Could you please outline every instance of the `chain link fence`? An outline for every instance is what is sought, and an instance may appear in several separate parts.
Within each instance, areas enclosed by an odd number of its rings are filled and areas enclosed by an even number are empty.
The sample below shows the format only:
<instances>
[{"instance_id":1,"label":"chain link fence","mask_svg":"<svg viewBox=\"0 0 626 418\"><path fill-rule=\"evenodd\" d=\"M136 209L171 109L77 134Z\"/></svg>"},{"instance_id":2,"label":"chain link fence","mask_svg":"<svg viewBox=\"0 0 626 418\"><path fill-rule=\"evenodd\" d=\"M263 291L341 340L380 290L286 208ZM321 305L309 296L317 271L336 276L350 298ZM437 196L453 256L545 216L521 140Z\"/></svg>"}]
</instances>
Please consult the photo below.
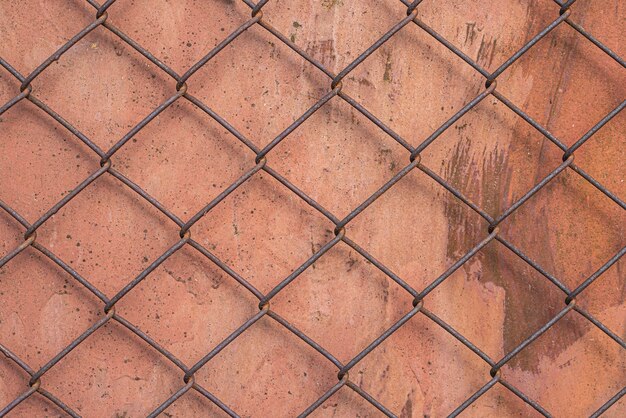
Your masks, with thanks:
<instances>
[{"instance_id":1,"label":"chain link fence","mask_svg":"<svg viewBox=\"0 0 626 418\"><path fill-rule=\"evenodd\" d=\"M100 157L100 167L37 219L27 219L0 199L0 207L24 229L23 242L0 258L0 268L11 261L23 251L36 251L50 260L101 301L103 312L100 319L38 369L32 368L20 355L0 343L0 352L29 376L28 383L21 394L0 410L0 416L5 416L29 397L43 397L70 416L79 417L78 413L57 394L46 390L45 375L71 352L109 322L118 322L179 369L182 377L179 389L155 408L150 417L158 416L189 392L195 392L214 404L231 417L238 417L237 405L228 405L196 381L196 373L264 316L270 318L307 344L337 368L337 382L301 413L301 417L310 415L335 393L343 389L353 391L385 415L392 417L398 415L356 383L349 374L354 367L413 317L421 315L447 332L490 367L490 376L485 376L485 384L450 413L450 417L459 415L495 386L504 387L543 416L552 416L549 411L502 376L501 369L565 316L579 315L609 337L625 351L626 345L623 339L576 302L577 298L625 254L625 246L600 268L575 288L570 288L499 233L499 226L543 188L567 171L571 171L609 198L622 212L626 205L620 198L574 162L576 151L593 139L594 134L621 112L626 105L623 101L569 147L498 90L498 77L552 31L567 24L624 69L624 60L571 18L573 13L570 8L577 0L554 1L555 19L496 69L490 72L419 18L420 1L400 0L406 8L406 15L341 71L334 73L270 24L264 16L264 7L269 1L242 0L251 11L250 19L227 36L201 59L181 75L108 20L108 11L115 7L115 0L107 0L102 4L89 0L95 15L94 20L27 75L21 74L11 63L0 57L0 63L20 84L19 92L0 108L0 116L21 101L29 101ZM37 230L101 176L112 176L171 220L181 232L178 241L114 295L107 295L58 256L37 240ZM109 31L170 77L176 91L108 149L103 149L37 96L32 84L46 69L91 32ZM259 26L327 76L329 85L325 94L309 109L264 147L260 148L205 103L188 92L187 81L199 70L248 29ZM183 220L112 165L117 153L163 111L182 100L189 102L213 119L256 156L254 165L193 216ZM307 260L267 293L262 292L191 236L194 225L236 190L262 172L270 176L334 225L334 236ZM345 78L407 25L414 25L453 53L484 78L485 88L415 148L404 138L342 89ZM446 191L488 222L481 241L423 289L416 289L349 237L345 227L409 173L418 171L434 180ZM483 101L492 95L562 151L562 163L516 201L496 216L492 216L431 169L421 162L421 154L457 121ZM343 218L337 216L297 187L271 165L273 149L331 100L343 100L406 150L406 165L395 173L390 180ZM258 299L258 312L193 364L185 363L116 311L116 305L169 258L185 247L189 247L209 260ZM340 242L346 244L409 294L413 301L402 317L348 362L339 361L329 350L272 310L272 300L287 287L297 287L300 275ZM496 240L562 292L564 306L558 313L501 358L492 358L482 351L480 341L472 341L424 306L431 293L487 245ZM603 403L592 416L600 416L620 400L626 392L625 386Z\"/></svg>"}]
</instances>

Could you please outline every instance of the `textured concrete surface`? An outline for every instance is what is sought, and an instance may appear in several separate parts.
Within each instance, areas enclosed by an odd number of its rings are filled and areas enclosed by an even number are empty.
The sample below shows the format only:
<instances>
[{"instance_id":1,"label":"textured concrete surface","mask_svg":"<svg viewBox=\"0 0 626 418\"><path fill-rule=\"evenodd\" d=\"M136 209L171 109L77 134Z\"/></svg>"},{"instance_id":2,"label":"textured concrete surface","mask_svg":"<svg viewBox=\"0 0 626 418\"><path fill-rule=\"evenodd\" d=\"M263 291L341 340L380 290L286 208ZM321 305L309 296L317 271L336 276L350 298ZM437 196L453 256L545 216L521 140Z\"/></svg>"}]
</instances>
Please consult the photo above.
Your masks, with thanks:
<instances>
[{"instance_id":1,"label":"textured concrete surface","mask_svg":"<svg viewBox=\"0 0 626 418\"><path fill-rule=\"evenodd\" d=\"M34 81L33 92L100 146L107 149L176 89L174 81L102 27L88 35ZM112 296L179 238L177 227L111 176L104 175L41 227L36 238L107 294ZM189 89L260 147L268 143L328 90L331 81L259 27L252 27L189 80ZM113 165L182 218L186 220L254 164L254 155L214 121L188 103L179 102L164 112L115 155ZM484 88L484 78L411 23L345 79L343 89L415 146ZM194 237L262 291L268 291L331 238L334 226L270 177L259 173L191 228ZM347 235L419 290L487 235L487 224L428 177L414 170L346 227ZM406 151L337 97L267 155L269 164L339 217L347 214L409 162ZM497 216L562 161L560 151L496 99L490 97L456 123L423 153L422 161L491 214ZM188 364L194 363L259 309L253 297L198 253L187 247L168 260L117 305L119 312ZM561 25L498 78L498 89L569 146L626 97L626 72L568 26ZM272 308L346 362L411 308L411 297L351 249L341 242L275 298ZM429 296L424 304L494 358L502 357L564 307L562 293L496 241L491 243ZM489 366L423 315L418 315L349 372L352 379L402 418L445 416L489 380ZM570 170L565 172L502 224L500 233L573 289L625 245L626 213ZM197 380L244 417L296 416L336 382L336 369L312 349L265 317L197 373ZM86 417L144 417L182 385L181 373L117 323L107 324L43 376L43 386ZM503 368L503 376L558 417L588 416L626 384L626 354L610 338L572 312ZM103 315L101 303L50 261L30 248L0 269L0 341L37 369ZM0 118L0 197L32 222L99 166L99 158L36 107L24 100ZM111 21L181 74L250 16L249 9L237 1L118 1L109 11ZM264 9L265 18L332 71L339 71L406 14L400 1L297 0L270 2ZM426 0L419 7L419 17L490 71L495 69L558 15L558 7L548 0L490 2L485 0L439 2ZM95 12L81 1L0 1L0 55L25 75L92 20ZM576 152L576 163L625 200L626 114L622 112ZM622 259L577 298L582 305L623 339L626 335L626 272ZM626 56L624 2L578 0L571 16L621 56ZM537 412L498 385L466 411L465 417L535 416ZM330 398L313 416L374 417L381 413L347 388ZM28 375L0 358L0 407L27 389ZM168 417L222 416L220 410L191 391L167 411ZM0 255L19 245L24 230L3 212L0 216ZM16 417L60 415L54 407L34 395L11 414ZM19 85L4 69L0 73L0 103L17 94ZM606 413L607 418L626 416L624 398Z\"/></svg>"}]
</instances>

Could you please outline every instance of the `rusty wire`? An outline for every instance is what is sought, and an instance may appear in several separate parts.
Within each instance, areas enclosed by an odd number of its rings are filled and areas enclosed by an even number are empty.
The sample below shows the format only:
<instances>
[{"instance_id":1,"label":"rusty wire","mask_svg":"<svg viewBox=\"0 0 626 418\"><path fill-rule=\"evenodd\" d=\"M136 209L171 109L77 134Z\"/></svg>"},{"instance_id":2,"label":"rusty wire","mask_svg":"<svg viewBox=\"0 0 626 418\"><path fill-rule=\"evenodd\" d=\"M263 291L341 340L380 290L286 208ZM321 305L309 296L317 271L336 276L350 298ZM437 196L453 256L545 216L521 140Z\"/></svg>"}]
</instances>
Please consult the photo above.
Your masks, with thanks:
<instances>
[{"instance_id":1,"label":"rusty wire","mask_svg":"<svg viewBox=\"0 0 626 418\"><path fill-rule=\"evenodd\" d=\"M338 382L299 415L307 416L346 385L387 416L394 417L394 413L351 380L348 375L352 368L415 315L421 314L441 327L491 367L485 385L449 414L458 415L494 386L500 384L544 416L551 416L547 410L501 376L502 367L571 311L578 313L626 350L625 341L576 303L576 298L626 253L625 246L593 274L572 290L498 233L498 226L551 181L568 169L580 176L624 210L626 205L623 201L574 163L574 153L626 106L624 100L570 147L566 145L497 90L497 78L547 34L563 23L570 26L624 68L625 61L570 18L575 0L554 0L556 18L494 71L490 73L418 18L418 7L422 0L400 0L406 7L406 16L336 75L296 45L263 18L263 8L269 0L242 0L251 10L251 17L222 41L181 76L107 20L107 10L116 0L107 0L101 5L93 0L86 0L95 10L95 20L75 35L27 76L22 75L9 63L0 57L0 64L20 82L19 94L0 107L0 115L22 100L30 101L70 132L101 158L100 167L32 224L0 199L0 207L25 229L23 242L0 259L0 268L20 253L31 247L51 260L103 302L103 316L38 370L34 370L14 353L0 343L0 352L30 376L27 388L0 411L2 417L35 393L47 399L72 417L81 416L59 398L46 390L42 380L46 373L82 342L108 322L115 321L125 327L181 370L182 376L180 389L162 402L149 416L157 416L188 391L195 391L211 401L231 417L238 417L233 405L228 406L194 380L194 374L261 318L268 316L294 334L336 366ZM108 297L37 240L37 229L99 177L105 174L115 177L165 215L180 228L180 239L115 295ZM35 95L30 83L86 35L101 27L111 32L176 81L174 93L133 128L108 150L103 150ZM216 121L256 155L255 165L187 221L182 220L112 166L111 158L143 128L173 103L183 99L189 101ZM257 24L326 75L331 80L327 93L261 150L211 108L187 92L187 80L246 30ZM267 173L334 224L334 237L265 295L190 236L192 226L235 190L260 171ZM411 23L427 33L483 76L486 88L415 148L342 89L342 80L369 56L389 40L401 29ZM416 290L347 236L345 227L366 208L415 168L427 175L488 222L483 240L421 291ZM395 174L388 182L341 220L269 166L268 159L273 148L334 97L338 96L407 150L407 165ZM187 365L115 311L115 305L162 263L184 246L190 246L210 260L257 298L259 311L192 366ZM562 163L518 200L496 217L491 216L421 162L420 154L454 123L489 96L493 96L533 127L563 152ZM411 295L414 301L403 317L372 342L345 365L323 347L271 309L271 300L310 266L340 241L348 245ZM476 345L424 306L424 300L431 292L491 241L498 241L562 291L565 305L560 312L499 360L492 359ZM591 417L600 416L626 394L626 386L604 403Z\"/></svg>"}]
</instances>

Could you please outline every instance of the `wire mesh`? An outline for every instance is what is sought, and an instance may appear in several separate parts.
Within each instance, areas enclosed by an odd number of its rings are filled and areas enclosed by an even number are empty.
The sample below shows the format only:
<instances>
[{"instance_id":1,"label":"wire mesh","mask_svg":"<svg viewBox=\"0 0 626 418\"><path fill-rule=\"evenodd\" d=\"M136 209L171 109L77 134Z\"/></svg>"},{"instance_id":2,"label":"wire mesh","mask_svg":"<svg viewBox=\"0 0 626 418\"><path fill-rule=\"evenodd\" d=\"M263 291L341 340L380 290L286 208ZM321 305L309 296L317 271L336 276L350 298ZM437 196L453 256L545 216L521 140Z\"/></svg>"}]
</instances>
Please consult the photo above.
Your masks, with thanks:
<instances>
[{"instance_id":1,"label":"wire mesh","mask_svg":"<svg viewBox=\"0 0 626 418\"><path fill-rule=\"evenodd\" d=\"M195 381L195 374L230 344L263 317L269 317L310 346L337 368L337 383L301 413L301 417L311 414L335 393L346 386L387 416L397 416L387 407L350 379L350 371L367 356L413 317L421 314L447 332L484 361L490 368L490 375L483 386L455 409L449 416L457 416L496 385L502 386L544 416L551 416L549 411L501 376L501 369L565 316L575 313L583 317L626 351L626 342L577 303L575 299L626 253L626 246L573 290L499 234L498 226L537 193L565 171L570 170L609 198L622 210L626 209L626 203L573 162L575 152L591 140L594 134L622 111L626 105L623 101L573 144L567 146L497 89L498 77L559 25L568 25L622 67L626 66L624 60L570 18L575 0L555 1L555 19L492 72L488 71L417 17L421 0L400 0L406 8L407 15L336 75L264 19L263 8L269 1L242 0L252 12L249 20L232 32L183 74L179 74L109 21L107 10L115 5L115 0L108 0L102 4L88 0L95 12L95 19L27 75L21 74L8 62L0 57L0 64L20 82L19 94L0 107L0 116L22 100L28 100L100 157L100 167L37 219L31 222L1 200L0 207L24 228L23 242L0 259L0 268L31 247L55 263L102 302L103 315L77 338L36 371L16 354L0 343L0 351L29 376L28 387L0 411L2 417L31 396L41 396L71 416L80 416L58 396L45 389L45 375L73 350L107 323L114 321L128 329L179 369L183 377L179 389L157 407L149 416L156 417L189 391L196 391L230 416L237 417L236 405L227 405ZM175 82L175 92L144 118L107 151L101 148L49 106L37 97L31 84L54 62L94 30L108 30L161 70ZM179 240L113 296L108 296L37 240L37 230L62 208L99 178L106 175L113 176L172 221L180 230ZM254 25L262 28L328 77L329 89L317 102L263 148L258 147L215 111L188 92L187 82L194 74L243 33ZM217 122L255 155L255 164L197 213L186 220L181 219L161 203L111 165L116 153L162 112L178 101L188 101ZM334 236L305 262L265 294L193 238L191 233L195 224L232 193L260 172L266 173L334 224ZM415 25L461 59L486 80L484 89L415 148L411 144L343 90L343 80L357 67L407 25ZM345 227L410 172L417 170L435 181L445 190L489 223L483 240L422 289L418 291L347 236ZM451 184L421 162L420 154L457 121L491 95L497 99L562 151L562 163L495 218L465 196ZM193 365L186 364L117 312L115 306L151 273L184 246L192 248L216 265L258 299L258 311ZM407 164L385 184L343 218L336 216L270 166L272 150L333 98L343 100L406 150ZM347 363L342 362L321 345L271 309L271 301L288 286L296 285L300 275L339 242L344 242L412 296L414 302L402 317ZM562 292L564 304L562 310L500 359L493 359L467 338L424 306L429 294L492 241L498 241ZM626 386L605 402L592 416L600 416L625 395Z\"/></svg>"}]
</instances>

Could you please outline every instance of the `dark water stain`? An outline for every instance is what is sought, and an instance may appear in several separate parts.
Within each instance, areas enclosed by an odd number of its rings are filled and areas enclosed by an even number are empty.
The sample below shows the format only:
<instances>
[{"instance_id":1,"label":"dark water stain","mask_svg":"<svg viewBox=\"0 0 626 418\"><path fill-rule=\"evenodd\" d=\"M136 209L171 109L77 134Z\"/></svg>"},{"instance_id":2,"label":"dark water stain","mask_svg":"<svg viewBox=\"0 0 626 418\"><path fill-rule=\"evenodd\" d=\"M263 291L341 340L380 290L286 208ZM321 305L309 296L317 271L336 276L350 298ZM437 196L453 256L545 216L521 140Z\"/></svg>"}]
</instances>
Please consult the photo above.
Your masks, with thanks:
<instances>
[{"instance_id":1,"label":"dark water stain","mask_svg":"<svg viewBox=\"0 0 626 418\"><path fill-rule=\"evenodd\" d=\"M476 161L472 155L471 146L471 139L463 136L460 128L458 141L445 168L444 178L449 182L466 197L470 194L480 196L479 200L473 202L493 217L502 211L502 201L501 197L509 181L510 173L506 171L507 163L507 153L496 148L493 152L489 153L483 161ZM452 261L456 261L481 240L486 234L486 228L484 223L479 223L475 217L466 215L468 208L451 194L446 194L445 214L450 226L448 233L447 258ZM498 267L497 259L492 257L484 257L490 245L469 262L481 261L483 270L491 273L495 282L503 283L502 273Z\"/></svg>"},{"instance_id":2,"label":"dark water stain","mask_svg":"<svg viewBox=\"0 0 626 418\"><path fill-rule=\"evenodd\" d=\"M476 22L466 22L466 32L465 34L464 45L470 44L471 46L476 38L478 32L482 32L482 28L476 26Z\"/></svg>"},{"instance_id":3,"label":"dark water stain","mask_svg":"<svg viewBox=\"0 0 626 418\"><path fill-rule=\"evenodd\" d=\"M505 291L505 313L503 334L504 350L507 354L535 331L544 325L563 307L563 295L546 279L540 276L528 265L499 243L493 241L464 266L466 273L479 270L478 280L493 283ZM509 149L497 149L486 153L481 160L472 156L470 139L459 135L458 142L446 167L444 177L466 196L470 193L478 197L474 202L493 217L497 216L513 203L506 200L510 193L512 171L509 167ZM450 261L456 261L486 235L486 225L466 215L467 209L455 197L446 193L445 214L449 223L447 256ZM533 349L525 349L510 361L507 365L536 372L540 359L545 356L554 358L583 335L589 327L578 315L568 315L558 323L565 326L566 332L553 332ZM544 216L536 216L536 224L518 227L531 228L539 232L548 230L549 226ZM545 251L547 258L539 261L542 266L550 268L552 252L549 248ZM479 269L473 268L476 262L481 264ZM479 347L481 341L474 341Z\"/></svg>"},{"instance_id":4,"label":"dark water stain","mask_svg":"<svg viewBox=\"0 0 626 418\"><path fill-rule=\"evenodd\" d=\"M391 50L384 50L383 53L385 57L384 69L383 81L387 82L391 82L393 81L391 73L392 69L391 52Z\"/></svg>"},{"instance_id":5,"label":"dark water stain","mask_svg":"<svg viewBox=\"0 0 626 418\"><path fill-rule=\"evenodd\" d=\"M400 414L400 418L412 418L413 416L413 411L412 398L413 394L411 391L407 397L406 401L402 409Z\"/></svg>"}]
</instances>

